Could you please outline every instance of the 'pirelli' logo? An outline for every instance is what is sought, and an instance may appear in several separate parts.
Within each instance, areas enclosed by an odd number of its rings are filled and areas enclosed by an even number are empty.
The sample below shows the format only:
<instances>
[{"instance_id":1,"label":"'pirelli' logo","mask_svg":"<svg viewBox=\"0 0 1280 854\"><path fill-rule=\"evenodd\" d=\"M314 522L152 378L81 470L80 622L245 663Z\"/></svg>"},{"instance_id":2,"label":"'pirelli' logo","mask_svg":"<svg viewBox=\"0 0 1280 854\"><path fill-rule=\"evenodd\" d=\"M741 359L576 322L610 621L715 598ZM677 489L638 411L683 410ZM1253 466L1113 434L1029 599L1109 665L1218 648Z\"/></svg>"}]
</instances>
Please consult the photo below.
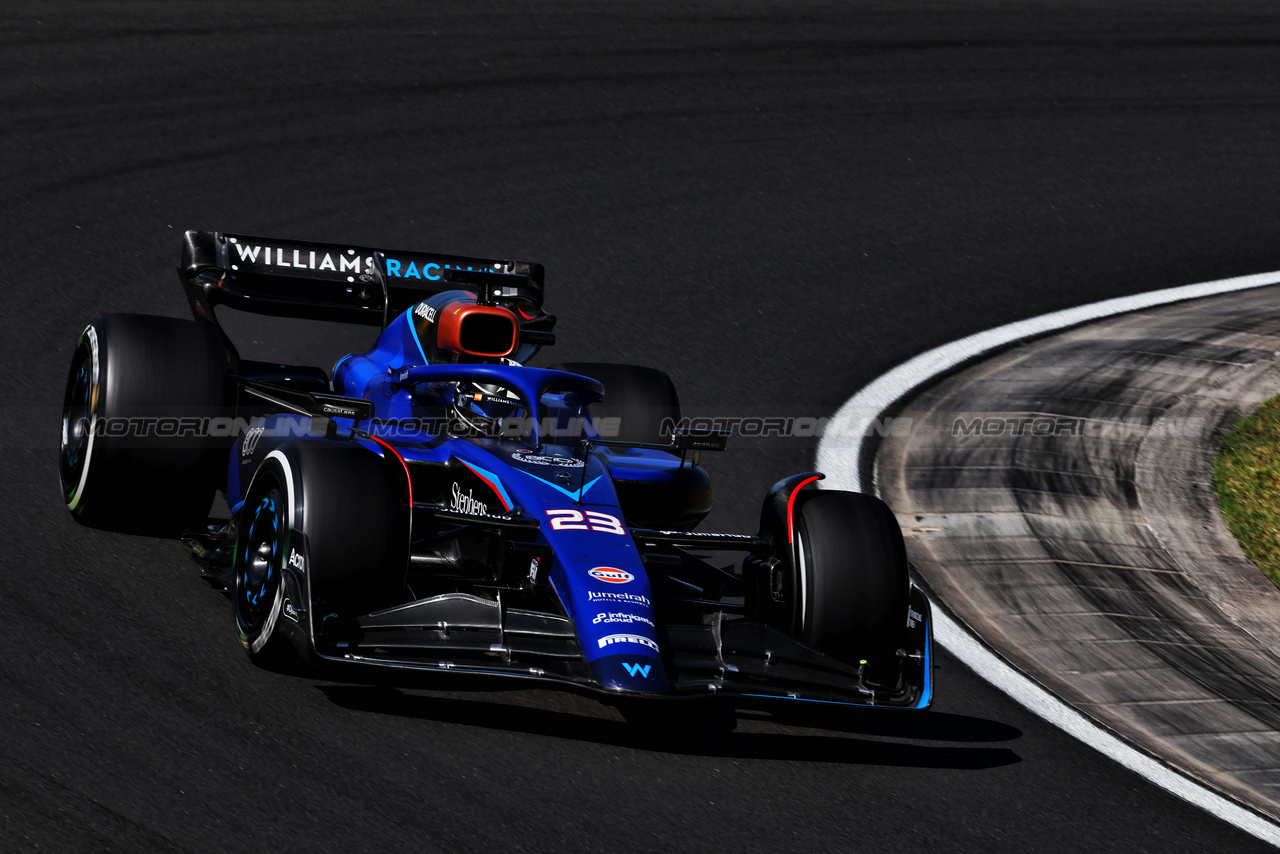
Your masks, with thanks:
<instances>
[{"instance_id":1,"label":"'pirelli' logo","mask_svg":"<svg viewBox=\"0 0 1280 854\"><path fill-rule=\"evenodd\" d=\"M656 651L660 650L657 643L650 638L634 634L614 634L599 639L598 643L599 648L603 649L614 644L627 643L646 646Z\"/></svg>"}]
</instances>

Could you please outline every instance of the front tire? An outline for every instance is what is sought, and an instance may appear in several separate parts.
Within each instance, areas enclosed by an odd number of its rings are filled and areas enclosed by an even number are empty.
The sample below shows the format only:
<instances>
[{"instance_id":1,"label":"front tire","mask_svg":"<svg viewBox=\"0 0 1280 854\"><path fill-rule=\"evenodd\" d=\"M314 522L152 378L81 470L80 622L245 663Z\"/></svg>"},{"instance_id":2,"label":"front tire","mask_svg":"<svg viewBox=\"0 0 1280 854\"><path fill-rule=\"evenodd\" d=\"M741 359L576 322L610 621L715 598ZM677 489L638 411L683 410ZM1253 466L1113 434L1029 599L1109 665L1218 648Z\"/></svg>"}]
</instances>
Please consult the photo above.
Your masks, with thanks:
<instances>
[{"instance_id":1,"label":"front tire","mask_svg":"<svg viewBox=\"0 0 1280 854\"><path fill-rule=\"evenodd\" d=\"M891 510L877 497L853 492L817 491L800 495L795 534L796 581L799 595L799 636L806 644L853 665L866 661L871 681L893 681L898 670L897 652L905 637L909 591L908 563L900 527Z\"/></svg>"},{"instance_id":2,"label":"front tire","mask_svg":"<svg viewBox=\"0 0 1280 854\"><path fill-rule=\"evenodd\" d=\"M271 452L255 474L239 516L233 560L233 612L241 643L254 662L275 665L293 634L297 651L305 651L304 639L323 630L323 618L331 614L355 617L399 602L405 587L410 540L410 511L403 471L398 460L386 458L360 445L329 441L299 440L285 443ZM298 631L286 633L285 623L296 619Z\"/></svg>"}]
</instances>

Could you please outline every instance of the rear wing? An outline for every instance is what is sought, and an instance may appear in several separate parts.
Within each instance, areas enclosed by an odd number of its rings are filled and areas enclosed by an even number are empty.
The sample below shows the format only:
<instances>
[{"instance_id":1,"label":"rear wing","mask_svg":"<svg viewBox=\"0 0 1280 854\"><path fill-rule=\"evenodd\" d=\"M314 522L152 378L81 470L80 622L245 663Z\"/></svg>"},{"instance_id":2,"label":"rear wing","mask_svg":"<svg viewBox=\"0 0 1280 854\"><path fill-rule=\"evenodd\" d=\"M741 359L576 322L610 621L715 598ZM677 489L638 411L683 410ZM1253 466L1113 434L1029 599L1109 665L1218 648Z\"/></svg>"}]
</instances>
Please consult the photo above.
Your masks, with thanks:
<instances>
[{"instance_id":1,"label":"rear wing","mask_svg":"<svg viewBox=\"0 0 1280 854\"><path fill-rule=\"evenodd\" d=\"M426 297L446 290L463 289L477 293L481 302L518 303L538 313L543 301L543 266L534 263L265 238L219 232L191 230L184 234L182 263L178 271L196 317L217 324L213 311L217 304L252 313L380 326Z\"/></svg>"}]
</instances>

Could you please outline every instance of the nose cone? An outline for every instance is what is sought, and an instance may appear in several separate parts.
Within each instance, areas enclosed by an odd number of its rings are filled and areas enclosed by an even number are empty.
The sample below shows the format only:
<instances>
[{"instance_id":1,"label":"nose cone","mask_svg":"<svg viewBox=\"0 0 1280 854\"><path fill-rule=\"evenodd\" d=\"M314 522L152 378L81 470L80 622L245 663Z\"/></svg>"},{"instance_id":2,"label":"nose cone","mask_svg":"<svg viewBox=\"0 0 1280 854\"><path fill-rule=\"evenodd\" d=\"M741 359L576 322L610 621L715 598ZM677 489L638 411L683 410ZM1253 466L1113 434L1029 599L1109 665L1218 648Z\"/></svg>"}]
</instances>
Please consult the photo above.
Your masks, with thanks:
<instances>
[{"instance_id":1,"label":"nose cone","mask_svg":"<svg viewBox=\"0 0 1280 854\"><path fill-rule=\"evenodd\" d=\"M660 659L639 655L625 654L606 655L594 660L591 664L596 677L604 688L631 692L656 693L669 693L670 687Z\"/></svg>"}]
</instances>

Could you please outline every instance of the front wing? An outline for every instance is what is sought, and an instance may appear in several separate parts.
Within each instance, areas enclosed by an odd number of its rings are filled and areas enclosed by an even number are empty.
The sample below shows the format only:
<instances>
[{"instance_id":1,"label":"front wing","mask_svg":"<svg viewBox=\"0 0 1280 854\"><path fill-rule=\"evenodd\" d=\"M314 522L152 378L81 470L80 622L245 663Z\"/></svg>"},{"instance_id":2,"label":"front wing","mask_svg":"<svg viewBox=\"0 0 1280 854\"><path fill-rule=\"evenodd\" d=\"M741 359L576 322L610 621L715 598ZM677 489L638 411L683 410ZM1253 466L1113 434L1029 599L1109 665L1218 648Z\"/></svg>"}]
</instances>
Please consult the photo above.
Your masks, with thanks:
<instances>
[{"instance_id":1,"label":"front wing","mask_svg":"<svg viewBox=\"0 0 1280 854\"><path fill-rule=\"evenodd\" d=\"M502 602L462 593L446 593L361 617L327 621L311 641L311 655L322 664L366 665L406 672L452 672L532 679L605 694L671 699L716 696L749 700L792 700L866 707L924 710L932 703L932 621L928 600L918 588L911 587L910 618L899 681L893 686L871 684L863 678L862 669L831 658L759 621L714 614L701 625L664 625L659 633L671 690L667 693L622 692L600 688L583 657L571 621L565 617L505 607Z\"/></svg>"}]
</instances>

